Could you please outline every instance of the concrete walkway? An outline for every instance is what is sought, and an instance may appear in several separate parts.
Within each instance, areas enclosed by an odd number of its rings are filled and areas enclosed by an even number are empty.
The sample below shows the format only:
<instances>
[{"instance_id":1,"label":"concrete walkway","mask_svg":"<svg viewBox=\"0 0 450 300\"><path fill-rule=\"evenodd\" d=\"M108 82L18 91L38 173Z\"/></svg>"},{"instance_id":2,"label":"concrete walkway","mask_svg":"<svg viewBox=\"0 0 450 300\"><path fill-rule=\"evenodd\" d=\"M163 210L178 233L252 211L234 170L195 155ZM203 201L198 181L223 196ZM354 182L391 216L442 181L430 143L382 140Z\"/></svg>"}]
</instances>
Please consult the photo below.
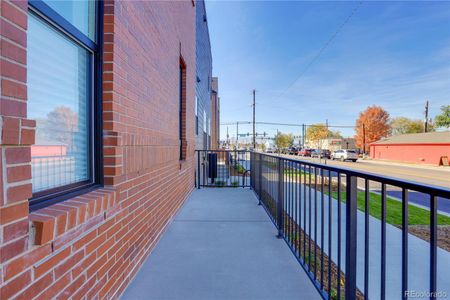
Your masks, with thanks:
<instances>
[{"instance_id":1,"label":"concrete walkway","mask_svg":"<svg viewBox=\"0 0 450 300\"><path fill-rule=\"evenodd\" d=\"M276 229L261 206L257 206L257 200L251 190L240 188L207 188L195 191L181 210L124 294L121 299L273 299L321 299L317 291L283 240L276 238Z\"/></svg>"}]
</instances>

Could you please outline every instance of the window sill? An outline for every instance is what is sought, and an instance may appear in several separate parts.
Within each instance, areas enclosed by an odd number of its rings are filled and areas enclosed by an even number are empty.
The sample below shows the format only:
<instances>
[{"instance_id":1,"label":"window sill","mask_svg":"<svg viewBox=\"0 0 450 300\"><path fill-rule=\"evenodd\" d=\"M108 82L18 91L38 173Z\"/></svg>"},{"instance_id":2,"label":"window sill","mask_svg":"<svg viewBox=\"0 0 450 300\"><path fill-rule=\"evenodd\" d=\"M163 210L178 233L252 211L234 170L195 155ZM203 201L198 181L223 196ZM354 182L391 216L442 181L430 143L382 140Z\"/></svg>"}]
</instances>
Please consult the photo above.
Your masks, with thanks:
<instances>
[{"instance_id":1,"label":"window sill","mask_svg":"<svg viewBox=\"0 0 450 300\"><path fill-rule=\"evenodd\" d=\"M43 245L52 241L54 250L58 249L66 243L74 239L107 218L115 212L116 203L118 202L118 194L116 190L111 188L100 188L95 190L40 209L30 213L30 221L34 230L34 245Z\"/></svg>"}]
</instances>

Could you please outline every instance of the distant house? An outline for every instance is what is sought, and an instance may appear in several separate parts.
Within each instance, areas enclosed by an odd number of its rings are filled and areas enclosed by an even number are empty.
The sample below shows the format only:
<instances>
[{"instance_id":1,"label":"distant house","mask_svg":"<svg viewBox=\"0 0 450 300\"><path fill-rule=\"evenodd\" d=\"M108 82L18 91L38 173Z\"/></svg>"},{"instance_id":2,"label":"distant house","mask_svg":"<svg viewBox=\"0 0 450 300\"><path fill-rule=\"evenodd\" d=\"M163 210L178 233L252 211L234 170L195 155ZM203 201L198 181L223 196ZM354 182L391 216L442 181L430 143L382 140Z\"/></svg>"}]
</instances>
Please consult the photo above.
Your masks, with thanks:
<instances>
[{"instance_id":1,"label":"distant house","mask_svg":"<svg viewBox=\"0 0 450 300\"><path fill-rule=\"evenodd\" d=\"M356 149L356 142L354 138L329 138L327 139L323 139L318 142L316 141L306 141L306 147L313 148L317 148L326 149L332 151L334 151L344 149Z\"/></svg>"},{"instance_id":2,"label":"distant house","mask_svg":"<svg viewBox=\"0 0 450 300\"><path fill-rule=\"evenodd\" d=\"M450 158L450 131L445 131L443 132L435 132L412 134L407 134L392 136L370 144L370 157L374 159L390 160L394 161L409 162L423 164L440 165Z\"/></svg>"}]
</instances>

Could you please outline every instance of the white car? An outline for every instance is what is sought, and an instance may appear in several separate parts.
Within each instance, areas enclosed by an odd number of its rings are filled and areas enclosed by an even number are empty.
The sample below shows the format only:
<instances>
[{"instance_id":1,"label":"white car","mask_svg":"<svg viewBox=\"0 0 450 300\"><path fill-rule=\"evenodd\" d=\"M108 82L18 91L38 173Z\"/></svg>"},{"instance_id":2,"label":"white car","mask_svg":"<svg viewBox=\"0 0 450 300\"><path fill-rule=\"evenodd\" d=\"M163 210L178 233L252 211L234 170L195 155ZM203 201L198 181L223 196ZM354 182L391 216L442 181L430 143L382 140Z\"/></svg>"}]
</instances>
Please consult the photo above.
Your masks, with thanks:
<instances>
[{"instance_id":1,"label":"white car","mask_svg":"<svg viewBox=\"0 0 450 300\"><path fill-rule=\"evenodd\" d=\"M354 150L338 150L333 153L332 152L331 159L334 160L342 160L340 161L350 160L354 162L356 162L358 158L358 155L356 151Z\"/></svg>"}]
</instances>

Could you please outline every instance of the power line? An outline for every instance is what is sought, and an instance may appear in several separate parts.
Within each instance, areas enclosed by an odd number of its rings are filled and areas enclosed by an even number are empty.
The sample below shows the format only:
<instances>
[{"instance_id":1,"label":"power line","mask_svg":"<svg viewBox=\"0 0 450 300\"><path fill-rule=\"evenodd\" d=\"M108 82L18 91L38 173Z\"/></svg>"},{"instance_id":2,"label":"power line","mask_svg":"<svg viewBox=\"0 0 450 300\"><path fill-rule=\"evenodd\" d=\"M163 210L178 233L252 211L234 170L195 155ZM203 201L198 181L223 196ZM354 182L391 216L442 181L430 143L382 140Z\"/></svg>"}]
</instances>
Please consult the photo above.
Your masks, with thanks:
<instances>
[{"instance_id":1,"label":"power line","mask_svg":"<svg viewBox=\"0 0 450 300\"><path fill-rule=\"evenodd\" d=\"M245 125L247 124L251 124L251 122L247 121L236 121L234 122L223 122L219 124L222 125L235 125L237 123Z\"/></svg>"},{"instance_id":2,"label":"power line","mask_svg":"<svg viewBox=\"0 0 450 300\"><path fill-rule=\"evenodd\" d=\"M296 79L274 100L278 100L282 96L294 85L298 82L315 62L319 59L322 54L326 49L332 42L343 28L351 19L356 13L362 5L363 1L360 1L353 9L351 12L344 21L330 37L327 41L313 58L306 66Z\"/></svg>"},{"instance_id":3,"label":"power line","mask_svg":"<svg viewBox=\"0 0 450 300\"><path fill-rule=\"evenodd\" d=\"M255 124L262 125L268 125L285 126L300 127L304 126L309 127L314 127L324 125L322 124L302 124L286 123L266 122L255 122ZM242 125L249 125L253 123L249 121L239 121L237 122L225 122L220 124L221 126L230 125L234 125L238 123ZM358 126L348 125L328 125L329 128L355 128Z\"/></svg>"}]
</instances>

